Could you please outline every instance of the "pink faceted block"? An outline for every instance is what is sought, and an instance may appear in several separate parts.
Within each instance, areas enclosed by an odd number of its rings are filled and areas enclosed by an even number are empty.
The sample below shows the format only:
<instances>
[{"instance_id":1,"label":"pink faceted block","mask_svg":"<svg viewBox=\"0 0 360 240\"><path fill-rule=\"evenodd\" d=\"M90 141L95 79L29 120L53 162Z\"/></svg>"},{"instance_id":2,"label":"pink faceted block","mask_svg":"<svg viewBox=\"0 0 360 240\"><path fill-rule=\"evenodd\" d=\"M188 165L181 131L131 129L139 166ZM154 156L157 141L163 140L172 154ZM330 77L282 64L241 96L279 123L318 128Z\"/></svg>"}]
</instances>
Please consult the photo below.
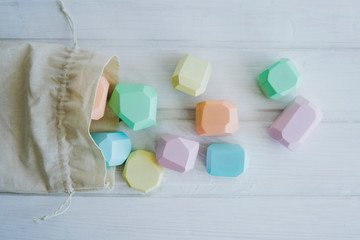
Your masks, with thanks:
<instances>
[{"instance_id":1,"label":"pink faceted block","mask_svg":"<svg viewBox=\"0 0 360 240\"><path fill-rule=\"evenodd\" d=\"M100 79L95 97L95 103L94 105L91 119L96 120L98 120L104 116L106 104L107 96L110 84L104 76L103 75Z\"/></svg>"},{"instance_id":2,"label":"pink faceted block","mask_svg":"<svg viewBox=\"0 0 360 240\"><path fill-rule=\"evenodd\" d=\"M159 140L156 152L156 158L159 164L164 167L183 173L193 169L198 154L199 148L199 144L198 142L168 134L164 134Z\"/></svg>"},{"instance_id":3,"label":"pink faceted block","mask_svg":"<svg viewBox=\"0 0 360 240\"><path fill-rule=\"evenodd\" d=\"M296 150L309 136L322 119L322 114L320 110L314 105L306 99L300 96L296 98L296 100L283 111L271 126L269 129L269 135L273 138L281 143L291 150Z\"/></svg>"}]
</instances>

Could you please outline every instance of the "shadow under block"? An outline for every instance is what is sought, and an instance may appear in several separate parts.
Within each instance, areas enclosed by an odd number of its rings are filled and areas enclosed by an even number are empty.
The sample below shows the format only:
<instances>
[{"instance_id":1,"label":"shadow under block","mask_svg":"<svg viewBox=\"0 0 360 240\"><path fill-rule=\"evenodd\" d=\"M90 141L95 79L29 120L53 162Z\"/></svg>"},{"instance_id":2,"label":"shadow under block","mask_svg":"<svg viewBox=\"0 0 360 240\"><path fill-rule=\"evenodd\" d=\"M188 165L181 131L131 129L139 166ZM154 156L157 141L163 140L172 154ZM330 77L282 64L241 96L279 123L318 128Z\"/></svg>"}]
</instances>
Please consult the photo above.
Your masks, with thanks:
<instances>
[{"instance_id":1,"label":"shadow under block","mask_svg":"<svg viewBox=\"0 0 360 240\"><path fill-rule=\"evenodd\" d=\"M302 79L300 74L294 65L289 59L284 58L281 59L263 72L258 76L258 84L265 96L271 99L278 99L288 94L300 86Z\"/></svg>"},{"instance_id":2,"label":"shadow under block","mask_svg":"<svg viewBox=\"0 0 360 240\"><path fill-rule=\"evenodd\" d=\"M230 177L236 177L243 173L247 169L249 165L249 158L247 154L241 146L237 144L218 143L214 143L207 147L207 157L206 162L207 172L211 175L215 176Z\"/></svg>"},{"instance_id":3,"label":"shadow under block","mask_svg":"<svg viewBox=\"0 0 360 240\"><path fill-rule=\"evenodd\" d=\"M227 100L211 100L198 103L196 107L196 130L198 135L203 136L223 136L230 135L234 133L238 130L239 126L238 114L237 105L231 101Z\"/></svg>"},{"instance_id":4,"label":"shadow under block","mask_svg":"<svg viewBox=\"0 0 360 240\"><path fill-rule=\"evenodd\" d=\"M281 143L291 150L295 150L308 138L311 133L320 122L322 118L322 114L320 110L314 105L306 99L300 96L295 99L295 101L291 104L283 111L269 128L269 135L273 138Z\"/></svg>"},{"instance_id":5,"label":"shadow under block","mask_svg":"<svg viewBox=\"0 0 360 240\"><path fill-rule=\"evenodd\" d=\"M91 119L96 120L98 120L104 116L106 103L109 87L109 83L106 78L102 76L100 79L95 97L95 101Z\"/></svg>"},{"instance_id":6,"label":"shadow under block","mask_svg":"<svg viewBox=\"0 0 360 240\"><path fill-rule=\"evenodd\" d=\"M156 157L159 164L164 167L183 173L188 171L194 168L195 162L196 161L199 149L199 143L195 141L176 136L169 134L165 134L160 137L157 147L156 153Z\"/></svg>"},{"instance_id":7,"label":"shadow under block","mask_svg":"<svg viewBox=\"0 0 360 240\"><path fill-rule=\"evenodd\" d=\"M95 142L101 150L105 158L107 166L117 166L123 164L127 158L131 151L131 141L129 137L125 133L121 132L99 132L97 133L91 133L91 136Z\"/></svg>"},{"instance_id":8,"label":"shadow under block","mask_svg":"<svg viewBox=\"0 0 360 240\"><path fill-rule=\"evenodd\" d=\"M193 56L189 55L185 55L180 59L172 76L172 83L174 88L178 90L193 96L197 96L205 92L211 73L211 66L209 62L203 60Z\"/></svg>"},{"instance_id":9,"label":"shadow under block","mask_svg":"<svg viewBox=\"0 0 360 240\"><path fill-rule=\"evenodd\" d=\"M158 93L153 87L145 85L125 84L117 84L110 99L109 104L112 109L120 118L128 126L135 131L138 130L150 127L156 124L157 105L157 101Z\"/></svg>"},{"instance_id":10,"label":"shadow under block","mask_svg":"<svg viewBox=\"0 0 360 240\"><path fill-rule=\"evenodd\" d=\"M123 173L123 177L130 187L134 189L142 192L147 193L159 187L163 176L164 168L158 164L155 153L143 150L136 150L130 154L125 164Z\"/></svg>"}]
</instances>

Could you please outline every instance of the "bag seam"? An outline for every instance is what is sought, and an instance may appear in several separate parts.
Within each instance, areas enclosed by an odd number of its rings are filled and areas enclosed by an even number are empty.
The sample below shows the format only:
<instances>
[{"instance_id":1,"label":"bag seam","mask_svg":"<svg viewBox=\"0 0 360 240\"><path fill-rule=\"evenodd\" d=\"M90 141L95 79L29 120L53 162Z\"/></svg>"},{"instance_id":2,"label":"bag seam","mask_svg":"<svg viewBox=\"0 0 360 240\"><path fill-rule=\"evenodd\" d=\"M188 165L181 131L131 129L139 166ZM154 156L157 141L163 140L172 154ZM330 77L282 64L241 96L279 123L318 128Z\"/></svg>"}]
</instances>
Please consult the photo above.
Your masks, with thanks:
<instances>
[{"instance_id":1,"label":"bag seam","mask_svg":"<svg viewBox=\"0 0 360 240\"><path fill-rule=\"evenodd\" d=\"M56 106L56 121L58 153L58 160L60 171L60 173L65 192L70 193L74 191L70 174L69 163L69 159L67 155L63 150L68 149L65 145L69 143L66 140L66 127L63 125L66 120L66 103L69 98L69 94L68 90L70 81L69 74L69 66L75 54L76 48L72 48L68 50L68 56L65 57L65 61L62 67L62 71L59 79L60 83L57 89L57 98L58 100Z\"/></svg>"}]
</instances>

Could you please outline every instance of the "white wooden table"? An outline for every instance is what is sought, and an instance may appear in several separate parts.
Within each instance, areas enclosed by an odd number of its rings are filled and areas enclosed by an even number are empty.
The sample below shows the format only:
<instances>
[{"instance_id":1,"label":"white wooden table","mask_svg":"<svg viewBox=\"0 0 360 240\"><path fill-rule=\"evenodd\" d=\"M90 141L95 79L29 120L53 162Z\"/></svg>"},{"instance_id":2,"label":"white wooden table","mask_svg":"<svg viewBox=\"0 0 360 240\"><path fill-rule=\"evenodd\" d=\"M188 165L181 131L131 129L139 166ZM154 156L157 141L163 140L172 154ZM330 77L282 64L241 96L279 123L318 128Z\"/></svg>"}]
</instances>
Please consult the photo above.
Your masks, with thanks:
<instances>
[{"instance_id":1,"label":"white wooden table","mask_svg":"<svg viewBox=\"0 0 360 240\"><path fill-rule=\"evenodd\" d=\"M201 141L200 155L194 170L184 175L167 170L161 187L146 196L128 188L121 175L122 168L117 168L115 189L111 192L75 194L71 208L64 215L35 225L31 218L50 213L65 199L65 195L40 196L36 195L0 194L0 239L251 239L360 239L360 26L360 2L356 0L255 0L243 1L210 0L100 1L68 1L64 2L75 23L80 47L112 53L119 57L121 82L149 84L155 87L159 93L158 126L134 133L121 123L119 129L125 131L133 140L133 148L154 151L159 135L166 132L189 137ZM7 40L53 42L71 46L71 33L67 23L56 2L35 0L28 1L2 0L0 4L0 38ZM297 94L307 97L320 107L324 114L323 121L303 147L298 152L291 152L268 137L267 128L280 112ZM232 100L239 106L240 130L233 136L218 138L199 138L194 131L194 107L198 101L225 98ZM205 147L212 142L238 142L247 150L250 156L250 169L235 180L212 177L205 171ZM266 99L256 85L256 75L283 56L292 59L303 76L303 84L296 93L277 101ZM170 79L178 59L187 53L206 59L213 64L213 73L206 93L195 98L173 90Z\"/></svg>"}]
</instances>

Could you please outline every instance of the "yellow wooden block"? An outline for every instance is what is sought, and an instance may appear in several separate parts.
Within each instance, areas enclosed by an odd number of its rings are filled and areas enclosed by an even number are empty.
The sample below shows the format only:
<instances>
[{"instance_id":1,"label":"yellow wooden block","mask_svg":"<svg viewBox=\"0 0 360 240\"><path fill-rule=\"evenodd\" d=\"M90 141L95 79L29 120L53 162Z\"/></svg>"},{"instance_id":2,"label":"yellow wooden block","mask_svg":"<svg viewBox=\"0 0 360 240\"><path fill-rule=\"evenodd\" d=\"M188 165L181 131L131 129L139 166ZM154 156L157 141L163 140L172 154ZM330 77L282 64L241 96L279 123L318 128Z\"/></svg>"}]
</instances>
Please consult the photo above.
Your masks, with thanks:
<instances>
[{"instance_id":1,"label":"yellow wooden block","mask_svg":"<svg viewBox=\"0 0 360 240\"><path fill-rule=\"evenodd\" d=\"M130 154L125 164L125 167L123 173L123 177L130 187L136 190L146 193L151 191L155 189L160 185L162 178L163 173L165 169L157 163L156 157L155 153L143 150L136 150Z\"/></svg>"},{"instance_id":2,"label":"yellow wooden block","mask_svg":"<svg viewBox=\"0 0 360 240\"><path fill-rule=\"evenodd\" d=\"M197 96L205 92L211 73L211 66L209 62L203 60L193 56L189 55L185 55L180 59L178 64L173 74L172 79L172 83L174 88L178 90L193 96Z\"/></svg>"}]
</instances>

